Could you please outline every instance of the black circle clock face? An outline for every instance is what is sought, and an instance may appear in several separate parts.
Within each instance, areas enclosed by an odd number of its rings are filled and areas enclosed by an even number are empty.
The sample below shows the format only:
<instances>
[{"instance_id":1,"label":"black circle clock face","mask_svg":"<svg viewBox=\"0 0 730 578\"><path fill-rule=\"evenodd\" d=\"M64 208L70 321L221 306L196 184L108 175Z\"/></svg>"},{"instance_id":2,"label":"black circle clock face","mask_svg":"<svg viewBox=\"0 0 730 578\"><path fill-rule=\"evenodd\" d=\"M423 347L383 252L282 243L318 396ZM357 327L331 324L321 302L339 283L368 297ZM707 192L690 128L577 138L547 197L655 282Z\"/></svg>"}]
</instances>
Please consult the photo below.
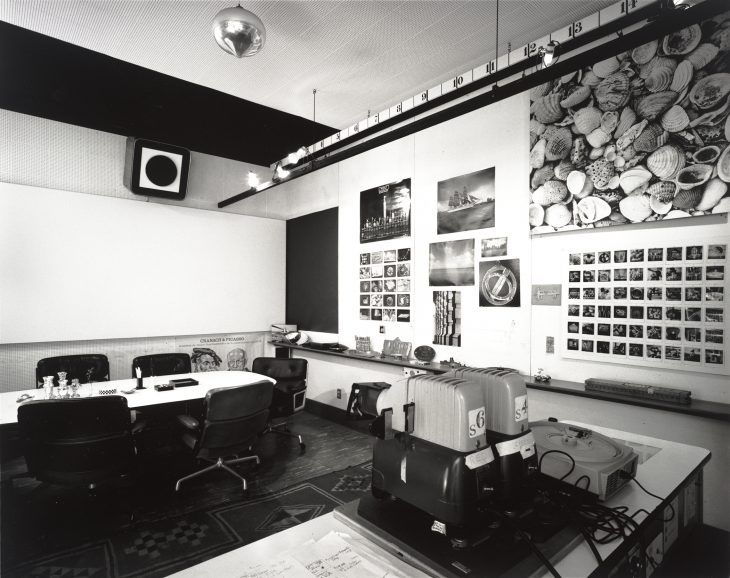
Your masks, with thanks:
<instances>
[{"instance_id":1,"label":"black circle clock face","mask_svg":"<svg viewBox=\"0 0 730 578\"><path fill-rule=\"evenodd\" d=\"M161 187L171 185L175 180L178 174L177 167L173 161L169 157L161 155L150 157L145 167L145 173L148 179L154 184Z\"/></svg>"},{"instance_id":2,"label":"black circle clock face","mask_svg":"<svg viewBox=\"0 0 730 578\"><path fill-rule=\"evenodd\" d=\"M418 346L414 351L414 356L420 361L431 362L435 357L436 353L434 349L429 346Z\"/></svg>"}]
</instances>

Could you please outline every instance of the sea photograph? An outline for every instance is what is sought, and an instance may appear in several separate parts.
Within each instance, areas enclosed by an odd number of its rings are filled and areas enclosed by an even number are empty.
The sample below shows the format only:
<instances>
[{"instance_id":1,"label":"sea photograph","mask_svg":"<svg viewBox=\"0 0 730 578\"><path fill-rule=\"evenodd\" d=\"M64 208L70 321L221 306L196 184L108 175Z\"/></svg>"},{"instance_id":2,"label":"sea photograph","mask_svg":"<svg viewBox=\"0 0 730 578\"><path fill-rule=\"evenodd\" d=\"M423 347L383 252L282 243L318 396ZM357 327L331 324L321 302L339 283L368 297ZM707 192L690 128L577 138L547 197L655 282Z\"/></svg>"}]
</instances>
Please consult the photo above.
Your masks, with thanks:
<instances>
[{"instance_id":1,"label":"sea photograph","mask_svg":"<svg viewBox=\"0 0 730 578\"><path fill-rule=\"evenodd\" d=\"M429 285L434 286L474 286L474 238L454 241L430 243L429 268Z\"/></svg>"},{"instance_id":2,"label":"sea photograph","mask_svg":"<svg viewBox=\"0 0 730 578\"><path fill-rule=\"evenodd\" d=\"M440 181L437 186L437 233L442 234L495 227L495 167L486 169Z\"/></svg>"}]
</instances>

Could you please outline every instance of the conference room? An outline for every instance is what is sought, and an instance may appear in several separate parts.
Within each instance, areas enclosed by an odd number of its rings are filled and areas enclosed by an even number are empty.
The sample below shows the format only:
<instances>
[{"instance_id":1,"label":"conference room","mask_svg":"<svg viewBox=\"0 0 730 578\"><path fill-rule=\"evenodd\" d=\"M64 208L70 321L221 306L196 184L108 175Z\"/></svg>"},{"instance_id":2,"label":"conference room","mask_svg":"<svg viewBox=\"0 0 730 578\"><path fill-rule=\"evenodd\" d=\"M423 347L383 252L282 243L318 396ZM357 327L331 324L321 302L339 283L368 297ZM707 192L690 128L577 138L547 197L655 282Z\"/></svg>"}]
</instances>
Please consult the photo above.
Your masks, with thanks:
<instances>
[{"instance_id":1,"label":"conference room","mask_svg":"<svg viewBox=\"0 0 730 578\"><path fill-rule=\"evenodd\" d=\"M730 400L726 304L730 155L730 13L720 0L594 0L360 1L150 2L9 0L0 8L0 140L0 573L9 576L310 576L318 559L333 576L706 576L729 575Z\"/></svg>"}]
</instances>

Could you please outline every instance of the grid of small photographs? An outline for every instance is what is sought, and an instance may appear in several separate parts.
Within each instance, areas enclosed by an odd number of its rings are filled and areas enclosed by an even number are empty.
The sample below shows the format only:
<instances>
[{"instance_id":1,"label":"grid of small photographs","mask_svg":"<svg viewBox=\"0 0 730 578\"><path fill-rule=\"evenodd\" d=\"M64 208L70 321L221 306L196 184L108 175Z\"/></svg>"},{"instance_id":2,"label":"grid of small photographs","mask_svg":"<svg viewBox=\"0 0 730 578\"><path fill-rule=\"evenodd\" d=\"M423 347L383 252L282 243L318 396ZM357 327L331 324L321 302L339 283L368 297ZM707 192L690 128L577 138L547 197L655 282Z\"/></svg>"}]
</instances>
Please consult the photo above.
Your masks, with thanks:
<instances>
[{"instance_id":1,"label":"grid of small photographs","mask_svg":"<svg viewBox=\"0 0 730 578\"><path fill-rule=\"evenodd\" d=\"M360 254L360 296L360 320L369 320L381 322L411 322L411 248L401 248Z\"/></svg>"},{"instance_id":2,"label":"grid of small photographs","mask_svg":"<svg viewBox=\"0 0 730 578\"><path fill-rule=\"evenodd\" d=\"M728 238L714 241L571 253L565 255L566 281L563 298L564 357L662 367L675 366L682 369L725 374L729 373L726 306L729 288L727 250Z\"/></svg>"}]
</instances>

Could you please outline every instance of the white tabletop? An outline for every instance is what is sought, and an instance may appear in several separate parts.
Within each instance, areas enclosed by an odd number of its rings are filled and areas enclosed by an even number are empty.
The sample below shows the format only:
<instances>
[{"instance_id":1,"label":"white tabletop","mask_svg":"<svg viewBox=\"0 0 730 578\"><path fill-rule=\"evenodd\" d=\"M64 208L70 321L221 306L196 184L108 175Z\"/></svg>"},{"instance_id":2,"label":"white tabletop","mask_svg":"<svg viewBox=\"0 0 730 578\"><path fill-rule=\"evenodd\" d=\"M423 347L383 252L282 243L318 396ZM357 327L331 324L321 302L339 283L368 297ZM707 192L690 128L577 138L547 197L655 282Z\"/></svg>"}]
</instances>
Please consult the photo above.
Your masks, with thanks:
<instances>
[{"instance_id":1,"label":"white tabletop","mask_svg":"<svg viewBox=\"0 0 730 578\"><path fill-rule=\"evenodd\" d=\"M263 564L284 552L293 549L309 540L317 540L333 531L348 537L354 548L366 549L376 552L382 568L398 571L408 576L425 576L420 571L408 566L401 560L370 542L355 530L337 519L330 513L214 558L173 575L176 578L195 578L241 576L243 569L256 564ZM636 478L650 491L661 496L667 496L681 484L708 457L709 452L702 448L575 422L570 423L591 429L607 436L658 450L639 466ZM563 577L588 576L598 565L586 542L581 542L554 566ZM660 501L642 492L634 483L630 483L612 497L605 505L613 507L623 505L628 507L628 513L632 513L641 508L651 512L657 508ZM596 545L604 560L622 542L618 540L610 544ZM640 514L636 520L643 520Z\"/></svg>"},{"instance_id":2,"label":"white tabletop","mask_svg":"<svg viewBox=\"0 0 730 578\"><path fill-rule=\"evenodd\" d=\"M224 387L230 387L249 384L262 380L276 381L268 377L251 372L235 371L214 371L206 372L148 377L143 380L144 389L136 390L136 380L132 378L105 382L96 382L92 384L93 394L98 395L100 390L111 390L116 389L116 394L126 397L129 408L134 408L203 398L210 389ZM0 424L8 424L17 423L17 408L22 404L17 401L20 395L27 394L38 400L44 399L44 390L41 388L19 391L0 393ZM167 383L172 379L180 379L189 377L196 380L200 383L195 386L188 386L166 391L155 391L154 385ZM81 391L87 391L88 385L84 385ZM123 391L133 391L127 394Z\"/></svg>"}]
</instances>

